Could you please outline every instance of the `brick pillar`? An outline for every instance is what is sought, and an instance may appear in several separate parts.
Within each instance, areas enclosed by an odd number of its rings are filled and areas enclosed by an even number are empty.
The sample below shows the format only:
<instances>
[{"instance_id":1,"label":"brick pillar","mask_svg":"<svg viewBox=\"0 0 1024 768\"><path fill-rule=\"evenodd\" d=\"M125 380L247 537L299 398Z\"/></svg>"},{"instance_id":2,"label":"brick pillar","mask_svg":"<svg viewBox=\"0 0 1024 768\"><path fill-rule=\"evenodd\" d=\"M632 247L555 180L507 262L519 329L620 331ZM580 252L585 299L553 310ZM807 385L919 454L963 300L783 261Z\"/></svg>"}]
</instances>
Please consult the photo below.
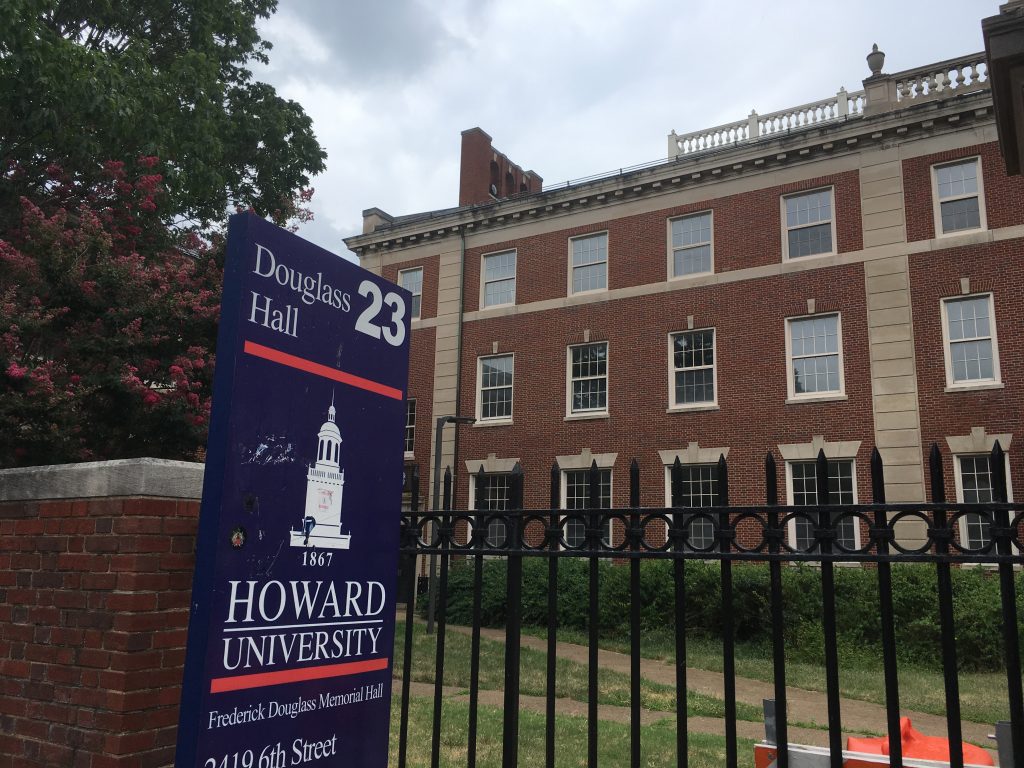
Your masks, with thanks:
<instances>
[{"instance_id":1,"label":"brick pillar","mask_svg":"<svg viewBox=\"0 0 1024 768\"><path fill-rule=\"evenodd\" d=\"M135 460L0 471L0 765L27 768L146 768L173 764L203 465L141 459Z\"/></svg>"}]
</instances>

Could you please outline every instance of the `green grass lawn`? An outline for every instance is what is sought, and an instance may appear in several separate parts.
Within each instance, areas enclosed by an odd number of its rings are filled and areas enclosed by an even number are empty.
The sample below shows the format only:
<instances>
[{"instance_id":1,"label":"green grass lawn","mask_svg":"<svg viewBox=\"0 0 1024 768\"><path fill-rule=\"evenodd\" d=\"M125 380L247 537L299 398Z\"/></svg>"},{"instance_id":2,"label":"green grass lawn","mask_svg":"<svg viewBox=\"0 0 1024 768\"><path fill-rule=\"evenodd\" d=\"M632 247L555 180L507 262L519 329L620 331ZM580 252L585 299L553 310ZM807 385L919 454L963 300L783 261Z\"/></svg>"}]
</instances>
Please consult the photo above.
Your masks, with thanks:
<instances>
[{"instance_id":1,"label":"green grass lawn","mask_svg":"<svg viewBox=\"0 0 1024 768\"><path fill-rule=\"evenodd\" d=\"M440 744L440 765L449 768L464 768L467 759L468 705L462 702L446 701L444 705ZM556 765L560 768L582 768L587 763L587 720L581 717L557 716L555 721ZM428 698L412 697L410 701L407 768L424 768L430 764L432 704ZM641 764L646 768L676 767L675 720L671 718L641 728ZM477 765L485 768L501 766L503 718L501 709L481 706L478 711ZM544 765L546 722L542 714L523 710L520 714L519 765L531 768ZM601 721L599 728L598 759L601 766L616 767L630 765L630 733L628 725ZM693 768L721 768L725 763L725 741L720 737L690 733L688 739L689 765ZM389 765L398 766L400 699L397 689L393 697ZM745 768L753 766L753 740L738 739L739 765Z\"/></svg>"},{"instance_id":2,"label":"green grass lawn","mask_svg":"<svg viewBox=\"0 0 1024 768\"><path fill-rule=\"evenodd\" d=\"M960 672L959 683L962 717L969 721L989 724L1009 719L1007 683L1005 674L981 672ZM945 716L945 695L942 671L907 667L899 666L900 708ZM881 659L873 660L848 654L840 654L840 685L842 696L884 705L885 693ZM739 645L736 650L736 670L738 676L769 682L774 681L774 668L770 649ZM721 642L695 637L687 639L687 662L690 667L715 671L722 671L722 647ZM820 691L825 691L824 672L822 666L786 660L786 681L788 686ZM643 657L673 661L675 656L674 638L668 633L650 634L644 636L641 647ZM586 645L588 641L585 633L559 629L559 640ZM601 648L627 653L630 649L628 640L603 638ZM523 631L541 637L546 637L545 628L528 628Z\"/></svg>"},{"instance_id":3,"label":"green grass lawn","mask_svg":"<svg viewBox=\"0 0 1024 768\"><path fill-rule=\"evenodd\" d=\"M470 660L471 638L463 633L447 631L445 648L444 684L467 690L470 683ZM556 667L556 697L588 702L588 678L586 665L559 658ZM528 648L521 648L520 692L526 695L545 696L547 683L547 654ZM501 690L504 686L504 644L482 637L480 649L480 688L487 690ZM436 635L427 636L423 626L416 624L414 629L412 680L416 682L433 682L435 678ZM628 675L601 669L598 675L598 703L622 706L630 705L630 680ZM676 697L674 687L642 680L640 691L642 708L655 711L675 711ZM687 711L690 716L724 717L724 703L721 699L689 691L687 698ZM763 722L761 708L738 702L736 719ZM404 622L398 622L396 627L395 672L401 674L404 643Z\"/></svg>"}]
</instances>

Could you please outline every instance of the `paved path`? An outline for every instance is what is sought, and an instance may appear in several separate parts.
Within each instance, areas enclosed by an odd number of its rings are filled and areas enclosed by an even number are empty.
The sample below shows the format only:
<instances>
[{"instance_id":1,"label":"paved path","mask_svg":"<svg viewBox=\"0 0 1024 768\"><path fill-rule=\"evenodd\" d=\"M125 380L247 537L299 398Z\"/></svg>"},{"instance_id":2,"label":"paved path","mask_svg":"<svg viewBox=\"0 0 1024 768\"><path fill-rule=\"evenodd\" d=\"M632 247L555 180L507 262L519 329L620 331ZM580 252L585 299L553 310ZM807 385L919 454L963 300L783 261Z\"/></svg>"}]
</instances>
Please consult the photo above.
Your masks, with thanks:
<instances>
[{"instance_id":1,"label":"paved path","mask_svg":"<svg viewBox=\"0 0 1024 768\"><path fill-rule=\"evenodd\" d=\"M840 701L844 735L886 732L886 714L883 706L859 700L845 698ZM824 692L787 687L789 721L827 725L827 706ZM687 685L690 690L723 699L723 674L701 669L687 668ZM736 677L736 700L761 708L764 699L774 697L774 687L771 683ZM641 659L641 676L651 682L675 686L675 668L671 663L650 659ZM903 709L901 715L911 718L916 730L932 735L944 735L946 731L945 717ZM601 649L598 662L600 667L628 675L630 671L630 655ZM827 746L827 731L790 727L790 741L823 746ZM981 746L992 744L987 735L995 729L991 726L964 721L962 726L965 739ZM589 653L586 646L559 641L557 645L557 657L587 665ZM689 718L690 729L696 732L724 733L724 721L718 718ZM629 722L629 707L601 706L599 710L601 719ZM759 740L764 736L763 724L746 721L737 721L738 735ZM556 706L561 713L586 715L586 703L560 699ZM546 639L522 635L522 646L546 653ZM522 707L544 711L544 697L521 696ZM481 637L503 643L505 638L503 629L482 628ZM645 711L641 717L649 722L666 717L674 717L673 713ZM487 692L487 704L492 695L496 706L502 706L504 696L499 692ZM449 630L469 635L470 628L450 625ZM461 689L451 689L450 694L457 695ZM485 703L485 694L481 690L481 703ZM423 684L432 693L432 684ZM420 684L414 684L414 694Z\"/></svg>"}]
</instances>

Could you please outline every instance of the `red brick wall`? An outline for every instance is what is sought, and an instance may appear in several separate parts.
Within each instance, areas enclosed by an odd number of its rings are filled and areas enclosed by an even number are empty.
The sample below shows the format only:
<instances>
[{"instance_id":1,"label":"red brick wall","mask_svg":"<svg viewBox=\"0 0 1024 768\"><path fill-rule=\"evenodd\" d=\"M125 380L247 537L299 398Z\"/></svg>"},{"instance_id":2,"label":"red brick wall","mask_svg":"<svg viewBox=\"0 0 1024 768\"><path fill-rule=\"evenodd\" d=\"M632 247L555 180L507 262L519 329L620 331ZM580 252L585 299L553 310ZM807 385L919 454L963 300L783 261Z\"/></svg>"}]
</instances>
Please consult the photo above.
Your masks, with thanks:
<instances>
[{"instance_id":1,"label":"red brick wall","mask_svg":"<svg viewBox=\"0 0 1024 768\"><path fill-rule=\"evenodd\" d=\"M518 250L516 297L519 304L566 296L568 283L569 237L607 230L609 267L608 284L611 289L662 282L666 281L668 258L668 218L708 210L713 211L714 271L721 272L780 263L782 259L781 195L833 185L836 211L836 235L839 253L863 248L858 171L851 171L691 204L658 210L581 227L576 227L479 248L466 249L465 308L467 312L479 309L480 273L483 254L514 248Z\"/></svg>"},{"instance_id":2,"label":"red brick wall","mask_svg":"<svg viewBox=\"0 0 1024 768\"><path fill-rule=\"evenodd\" d=\"M904 160L903 165L903 177L908 241L916 241L935 237L934 208L932 189L932 165L961 158L980 155L981 161L987 223L989 229L1024 224L1024 176L1006 176L1004 163L996 142L992 142Z\"/></svg>"},{"instance_id":3,"label":"red brick wall","mask_svg":"<svg viewBox=\"0 0 1024 768\"><path fill-rule=\"evenodd\" d=\"M420 465L421 477L426 477L433 437L432 425L433 419L433 379L435 359L436 329L432 328L413 329L410 346L410 374L408 388L408 397L416 399L416 415L414 441L414 450L415 462Z\"/></svg>"},{"instance_id":4,"label":"red brick wall","mask_svg":"<svg viewBox=\"0 0 1024 768\"><path fill-rule=\"evenodd\" d=\"M422 267L424 271L420 315L420 319L424 319L436 317L439 273L439 256L434 255L429 257L383 266L381 274L385 278L397 284L399 271L417 267Z\"/></svg>"},{"instance_id":5,"label":"red brick wall","mask_svg":"<svg viewBox=\"0 0 1024 768\"><path fill-rule=\"evenodd\" d=\"M548 312L483 319L464 325L461 413L475 412L477 356L492 354L492 342L497 341L499 352L515 352L513 425L460 427L459 461L482 458L495 451L500 458L520 457L526 474L526 505L547 507L550 465L557 455L575 455L585 446L596 453L619 452L613 473L613 505L625 506L628 499L628 465L635 454L640 463L644 506L664 505L664 469L657 450L686 447L692 440L707 448L729 446L730 501L739 505L764 502L764 456L771 449L778 463L780 500L784 502L785 474L777 444L809 442L816 433L830 441L862 440L857 460L859 500L870 499L869 460L874 441L863 268L860 264L610 302L598 302ZM847 401L787 405L785 318L806 314L807 298L815 298L817 312L841 311ZM668 413L668 333L687 329L687 315L694 315L695 328L716 327L718 411ZM609 341L609 418L565 422L566 345L583 341L586 328L592 341ZM467 504L465 482L458 489L457 504Z\"/></svg>"},{"instance_id":6,"label":"red brick wall","mask_svg":"<svg viewBox=\"0 0 1024 768\"><path fill-rule=\"evenodd\" d=\"M945 458L947 500L955 500L953 463L945 437L968 435L972 426L983 426L988 433L1013 433L1014 441L1010 448L1011 478L1019 486L1018 495L1024 490L1024 455L1018 442L1024 439L1024 322L1019 305L1024 292L1024 275L1019 268L1007 269L1010 264L1019 264L1024 247L1024 241L1018 239L911 255L910 272L913 297L913 318L923 446L926 454L932 442L937 442ZM971 293L993 293L1001 377L1004 389L946 392L940 300L961 295L960 279L969 277Z\"/></svg>"},{"instance_id":7,"label":"red brick wall","mask_svg":"<svg viewBox=\"0 0 1024 768\"><path fill-rule=\"evenodd\" d=\"M99 768L165 766L173 762L199 503L169 499L118 499L0 503L0 765L21 768Z\"/></svg>"}]
</instances>

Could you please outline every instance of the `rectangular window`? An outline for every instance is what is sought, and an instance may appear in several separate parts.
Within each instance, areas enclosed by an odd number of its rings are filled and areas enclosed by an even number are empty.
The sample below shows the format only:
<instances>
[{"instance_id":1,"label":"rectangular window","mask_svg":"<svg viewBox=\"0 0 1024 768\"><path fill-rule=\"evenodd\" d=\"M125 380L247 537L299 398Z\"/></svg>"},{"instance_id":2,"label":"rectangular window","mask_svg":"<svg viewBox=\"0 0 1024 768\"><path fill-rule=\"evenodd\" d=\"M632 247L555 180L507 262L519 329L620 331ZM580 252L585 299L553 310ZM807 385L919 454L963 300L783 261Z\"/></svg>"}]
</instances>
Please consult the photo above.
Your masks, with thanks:
<instances>
[{"instance_id":1,"label":"rectangular window","mask_svg":"<svg viewBox=\"0 0 1024 768\"><path fill-rule=\"evenodd\" d=\"M479 383L478 402L478 420L483 421L507 421L512 420L514 358L512 354L479 358L478 379Z\"/></svg>"},{"instance_id":2,"label":"rectangular window","mask_svg":"<svg viewBox=\"0 0 1024 768\"><path fill-rule=\"evenodd\" d=\"M607 289L607 251L608 237L607 233L599 234L571 239L571 294Z\"/></svg>"},{"instance_id":3,"label":"rectangular window","mask_svg":"<svg viewBox=\"0 0 1024 768\"><path fill-rule=\"evenodd\" d=\"M717 465L682 465L682 481L678 490L673 489L671 480L672 466L666 467L669 485L670 507L710 507L715 505L717 497ZM715 524L712 517L697 516L684 514L684 521L689 533L687 548L709 552L715 541Z\"/></svg>"},{"instance_id":4,"label":"rectangular window","mask_svg":"<svg viewBox=\"0 0 1024 768\"><path fill-rule=\"evenodd\" d=\"M933 167L933 177L936 206L935 212L937 233L946 234L985 227L985 215L983 203L981 178L978 157L967 160Z\"/></svg>"},{"instance_id":5,"label":"rectangular window","mask_svg":"<svg viewBox=\"0 0 1024 768\"><path fill-rule=\"evenodd\" d=\"M992 294L951 299L945 299L942 304L947 378L947 386L969 387L981 383L996 383L1000 381L997 347L995 343L995 328Z\"/></svg>"},{"instance_id":6,"label":"rectangular window","mask_svg":"<svg viewBox=\"0 0 1024 768\"><path fill-rule=\"evenodd\" d=\"M695 215L671 220L671 236L672 262L670 270L670 277L682 277L686 275L708 273L712 272L712 212L706 212Z\"/></svg>"},{"instance_id":7,"label":"rectangular window","mask_svg":"<svg viewBox=\"0 0 1024 768\"><path fill-rule=\"evenodd\" d=\"M471 497L476 510L477 490L476 484L483 482L482 492L483 496L483 503L479 510L483 512L502 512L508 509L508 504L510 485L510 475L506 473L489 473L484 475L472 474L473 484ZM493 548L500 548L505 546L508 532L506 522L501 519L493 519L486 521L487 528L485 538L487 546Z\"/></svg>"},{"instance_id":8,"label":"rectangular window","mask_svg":"<svg viewBox=\"0 0 1024 768\"><path fill-rule=\"evenodd\" d=\"M712 404L716 403L715 370L715 333L713 328L701 330L671 334L672 374L672 407L684 407Z\"/></svg>"},{"instance_id":9,"label":"rectangular window","mask_svg":"<svg viewBox=\"0 0 1024 768\"><path fill-rule=\"evenodd\" d=\"M607 400L608 388L607 355L609 345L605 342L602 342L569 347L570 384L569 391L569 414L606 413L608 408Z\"/></svg>"},{"instance_id":10,"label":"rectangular window","mask_svg":"<svg viewBox=\"0 0 1024 768\"><path fill-rule=\"evenodd\" d=\"M843 380L840 323L838 314L788 319L787 345L789 380L789 397L794 398L810 398L843 393Z\"/></svg>"},{"instance_id":11,"label":"rectangular window","mask_svg":"<svg viewBox=\"0 0 1024 768\"><path fill-rule=\"evenodd\" d=\"M982 504L994 502L993 485L990 468L990 457L984 454L973 456L956 456L957 479L960 501L967 504ZM960 529L962 545L970 549L976 549L986 546L991 540L991 522L988 517L978 514L966 514L960 520Z\"/></svg>"},{"instance_id":12,"label":"rectangular window","mask_svg":"<svg viewBox=\"0 0 1024 768\"><path fill-rule=\"evenodd\" d=\"M407 408L405 428L405 435L404 448L405 454L411 456L414 452L415 429L416 411L416 399L407 399Z\"/></svg>"},{"instance_id":13,"label":"rectangular window","mask_svg":"<svg viewBox=\"0 0 1024 768\"><path fill-rule=\"evenodd\" d=\"M856 505L856 490L854 460L828 460L829 505ZM818 505L817 490L816 461L793 462L788 465L789 471L791 505L796 506L814 506ZM814 529L818 527L818 514L815 510L811 515L812 521L798 516L790 522L790 536L791 546L799 550L814 552L819 551L814 538ZM857 549L859 540L857 519L853 517L844 517L839 519L837 526L837 542L848 549Z\"/></svg>"},{"instance_id":14,"label":"rectangular window","mask_svg":"<svg viewBox=\"0 0 1024 768\"><path fill-rule=\"evenodd\" d=\"M484 255L483 260L483 307L508 305L515 304L516 270L517 252L513 250L499 253Z\"/></svg>"},{"instance_id":15,"label":"rectangular window","mask_svg":"<svg viewBox=\"0 0 1024 768\"><path fill-rule=\"evenodd\" d=\"M563 471L563 510L583 510L587 508L589 497L589 469ZM564 545L569 548L579 548L585 546L587 522L585 515L565 518L563 528ZM599 509L611 509L611 469L599 469ZM611 519L606 519L602 525L602 540L606 546L611 546L612 536Z\"/></svg>"},{"instance_id":16,"label":"rectangular window","mask_svg":"<svg viewBox=\"0 0 1024 768\"><path fill-rule=\"evenodd\" d=\"M786 249L786 258L791 259L820 254L829 254L834 252L833 239L833 188L819 190L783 197L784 230Z\"/></svg>"},{"instance_id":17,"label":"rectangular window","mask_svg":"<svg viewBox=\"0 0 1024 768\"><path fill-rule=\"evenodd\" d=\"M410 319L420 319L421 313L421 306L423 275L423 268L415 268L413 269L403 270L399 272L399 285L412 293L412 301Z\"/></svg>"}]
</instances>

